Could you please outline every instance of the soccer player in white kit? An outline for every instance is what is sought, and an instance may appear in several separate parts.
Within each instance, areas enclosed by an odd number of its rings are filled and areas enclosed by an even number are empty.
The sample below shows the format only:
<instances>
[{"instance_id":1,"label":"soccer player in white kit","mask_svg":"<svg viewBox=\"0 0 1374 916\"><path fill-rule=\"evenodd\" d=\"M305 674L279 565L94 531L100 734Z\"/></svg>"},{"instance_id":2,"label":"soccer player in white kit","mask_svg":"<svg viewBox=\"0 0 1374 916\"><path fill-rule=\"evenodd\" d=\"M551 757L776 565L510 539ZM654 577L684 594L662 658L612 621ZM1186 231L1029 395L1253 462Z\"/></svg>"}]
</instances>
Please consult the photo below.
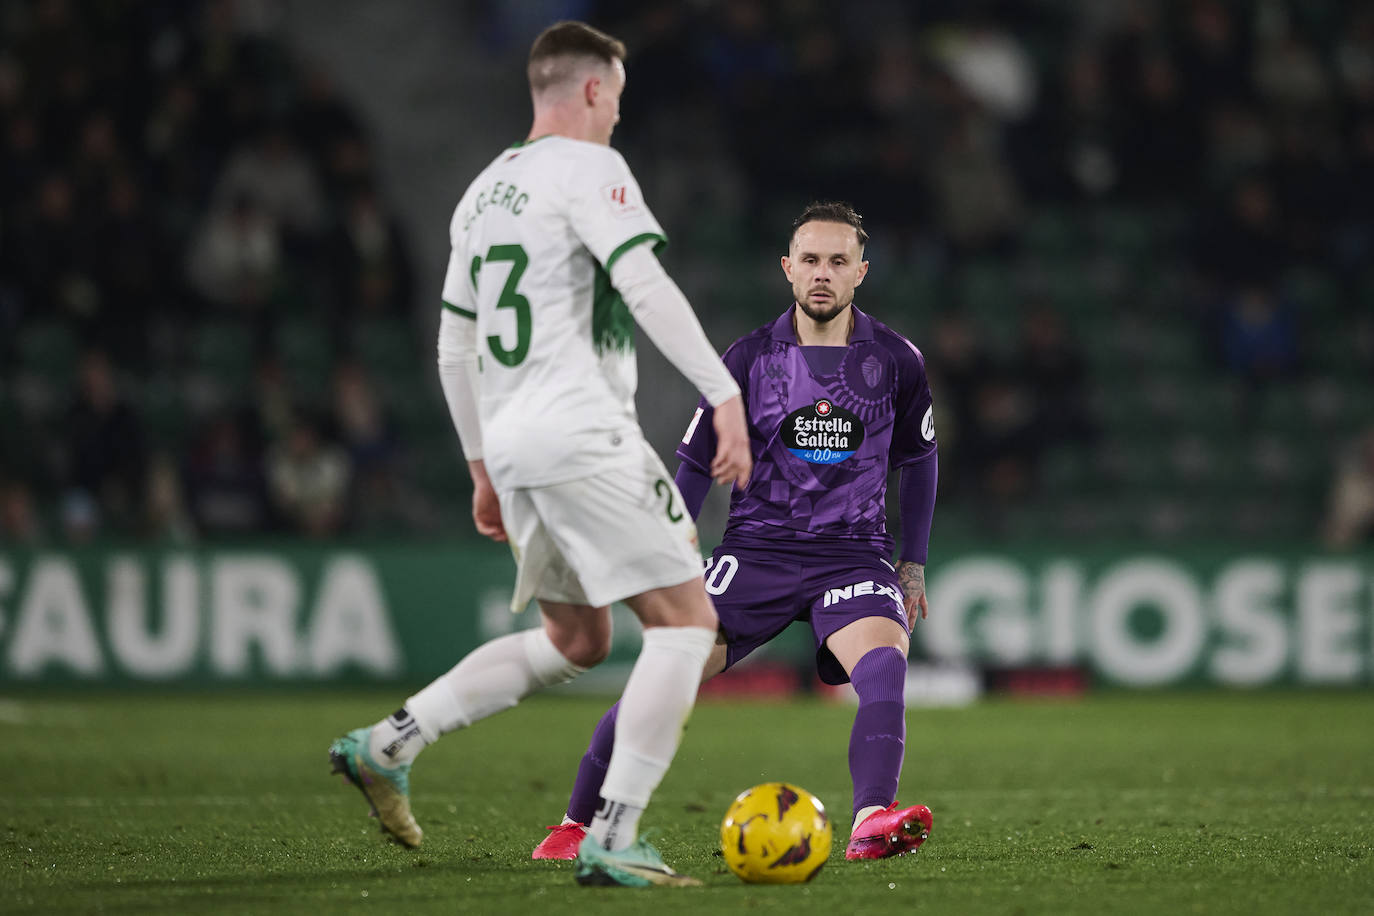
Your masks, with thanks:
<instances>
[{"instance_id":1,"label":"soccer player in white kit","mask_svg":"<svg viewBox=\"0 0 1374 916\"><path fill-rule=\"evenodd\" d=\"M635 321L713 406L719 444L711 470L718 482L746 484L752 466L740 391L704 334L687 301L654 256L666 240L622 157L608 146L625 82L623 43L582 23L561 21L543 32L532 45L528 70L535 114L529 138L502 152L471 184L454 213L438 348L442 386L474 481L474 521L480 533L511 544L518 566L513 609L538 599L543 626L488 641L410 699L395 714L336 740L329 751L336 770L364 792L388 834L413 847L423 835L409 809L409 769L417 753L441 735L513 706L529 692L569 680L606 658L611 638L609 604L623 599L644 624L643 645L622 696L615 746L601 793L605 801L579 850L575 876L580 883L637 886L697 883L667 867L655 849L636 835L639 818L676 752L718 624L705 590L695 528L671 476L644 439L634 409L636 374L632 335Z\"/></svg>"}]
</instances>

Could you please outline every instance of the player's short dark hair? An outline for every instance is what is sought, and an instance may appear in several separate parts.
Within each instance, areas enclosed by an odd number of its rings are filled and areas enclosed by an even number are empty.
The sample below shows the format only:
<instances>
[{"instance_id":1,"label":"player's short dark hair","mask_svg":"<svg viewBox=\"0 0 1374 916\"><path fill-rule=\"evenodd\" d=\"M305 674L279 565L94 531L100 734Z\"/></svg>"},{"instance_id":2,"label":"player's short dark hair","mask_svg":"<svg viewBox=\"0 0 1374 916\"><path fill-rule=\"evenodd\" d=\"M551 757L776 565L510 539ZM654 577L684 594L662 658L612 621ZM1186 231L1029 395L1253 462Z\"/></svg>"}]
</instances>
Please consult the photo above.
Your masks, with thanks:
<instances>
[{"instance_id":1,"label":"player's short dark hair","mask_svg":"<svg viewBox=\"0 0 1374 916\"><path fill-rule=\"evenodd\" d=\"M581 21L561 21L548 27L536 39L531 47L527 69L531 90L538 93L569 78L578 58L592 58L609 65L616 60L624 60L628 51L623 42Z\"/></svg>"},{"instance_id":2,"label":"player's short dark hair","mask_svg":"<svg viewBox=\"0 0 1374 916\"><path fill-rule=\"evenodd\" d=\"M868 243L869 237L863 227L863 218L850 204L840 201L817 201L809 204L793 222L790 239L795 238L796 233L804 224L815 221L842 223L854 227L861 250Z\"/></svg>"}]
</instances>

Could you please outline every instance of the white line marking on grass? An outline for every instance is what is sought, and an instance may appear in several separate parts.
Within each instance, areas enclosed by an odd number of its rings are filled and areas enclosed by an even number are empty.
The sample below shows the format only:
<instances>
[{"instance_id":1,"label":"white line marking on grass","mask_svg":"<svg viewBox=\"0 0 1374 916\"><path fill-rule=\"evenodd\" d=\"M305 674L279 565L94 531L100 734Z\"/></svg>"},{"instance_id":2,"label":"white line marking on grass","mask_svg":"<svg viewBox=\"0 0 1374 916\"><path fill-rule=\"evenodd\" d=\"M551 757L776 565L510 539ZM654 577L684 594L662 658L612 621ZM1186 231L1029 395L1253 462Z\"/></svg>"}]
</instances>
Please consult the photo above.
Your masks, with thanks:
<instances>
[{"instance_id":1,"label":"white line marking on grass","mask_svg":"<svg viewBox=\"0 0 1374 916\"><path fill-rule=\"evenodd\" d=\"M31 796L20 798L0 798L0 808L93 808L116 807L233 807L269 805L280 807L294 803L324 805L344 803L357 799L341 793L304 795L295 793L254 795L140 796L123 795L106 797L76 796ZM436 795L412 796L412 800L422 804L438 806L452 802L452 796Z\"/></svg>"},{"instance_id":2,"label":"white line marking on grass","mask_svg":"<svg viewBox=\"0 0 1374 916\"><path fill-rule=\"evenodd\" d=\"M1218 796L1240 798L1265 798L1277 795L1286 798L1310 796L1345 796L1374 797L1374 786L1358 786L1292 785L1268 787L1229 786L1181 786L1169 788L1143 788L1123 789L1111 787L1045 788L970 788L942 790L939 794L945 797L980 796L1045 799L1062 798L1068 799L1093 797L1103 795L1126 799L1175 798L1182 795Z\"/></svg>"}]
</instances>

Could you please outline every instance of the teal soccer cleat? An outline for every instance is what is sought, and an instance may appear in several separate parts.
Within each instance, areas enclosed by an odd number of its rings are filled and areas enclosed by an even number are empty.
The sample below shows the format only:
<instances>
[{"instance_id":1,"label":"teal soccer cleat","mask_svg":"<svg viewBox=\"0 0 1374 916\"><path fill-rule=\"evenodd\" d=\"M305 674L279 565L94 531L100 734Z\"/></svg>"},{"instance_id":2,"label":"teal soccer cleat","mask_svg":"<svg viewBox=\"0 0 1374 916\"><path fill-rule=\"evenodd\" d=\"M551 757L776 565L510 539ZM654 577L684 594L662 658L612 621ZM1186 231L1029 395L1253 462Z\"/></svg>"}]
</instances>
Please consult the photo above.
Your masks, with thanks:
<instances>
[{"instance_id":1,"label":"teal soccer cleat","mask_svg":"<svg viewBox=\"0 0 1374 916\"><path fill-rule=\"evenodd\" d=\"M701 882L694 878L677 873L664 863L658 851L642 838L624 850L614 851L605 850L589 833L579 844L575 868L575 880L583 886L613 886L636 887L667 886L700 886Z\"/></svg>"},{"instance_id":2,"label":"teal soccer cleat","mask_svg":"<svg viewBox=\"0 0 1374 916\"><path fill-rule=\"evenodd\" d=\"M410 811L408 780L410 765L404 764L391 768L382 767L375 762L368 751L371 728L358 728L335 740L328 750L334 772L340 773L364 794L372 808L372 813L380 822L382 831L407 847L416 847L420 845L423 833Z\"/></svg>"}]
</instances>

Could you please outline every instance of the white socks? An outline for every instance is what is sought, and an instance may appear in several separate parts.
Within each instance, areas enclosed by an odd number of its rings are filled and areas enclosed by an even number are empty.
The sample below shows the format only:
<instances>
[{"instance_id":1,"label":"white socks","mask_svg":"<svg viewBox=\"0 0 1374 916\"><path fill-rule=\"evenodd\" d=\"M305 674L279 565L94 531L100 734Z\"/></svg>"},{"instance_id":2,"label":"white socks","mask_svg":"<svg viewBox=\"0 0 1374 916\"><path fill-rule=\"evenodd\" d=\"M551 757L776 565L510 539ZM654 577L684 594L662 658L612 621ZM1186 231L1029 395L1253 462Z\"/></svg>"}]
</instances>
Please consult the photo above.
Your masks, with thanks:
<instances>
[{"instance_id":1,"label":"white socks","mask_svg":"<svg viewBox=\"0 0 1374 916\"><path fill-rule=\"evenodd\" d=\"M677 751L684 726L694 704L702 673L716 639L716 630L698 627L654 627L644 630L642 649L625 687L617 719L615 745L601 792L606 801L589 830L607 850L628 848L637 838L639 818ZM540 627L495 639L477 648L451 670L408 699L404 708L373 726L368 751L380 765L392 767L410 763L421 750L444 734L513 706L532 691L570 680L586 669L567 661Z\"/></svg>"},{"instance_id":2,"label":"white socks","mask_svg":"<svg viewBox=\"0 0 1374 916\"><path fill-rule=\"evenodd\" d=\"M587 670L571 662L559 652L541 626L492 640L475 649L445 674L407 700L404 709L373 726L369 750L374 759L386 766L410 763L422 748L443 734L472 724L492 714L512 707L531 692L570 680Z\"/></svg>"},{"instance_id":3,"label":"white socks","mask_svg":"<svg viewBox=\"0 0 1374 916\"><path fill-rule=\"evenodd\" d=\"M601 791L604 802L589 830L605 849L616 850L626 848L636 840L639 817L667 770L680 743L683 728L695 702L703 669L715 642L716 630L698 627L655 627L644 630L642 648L622 695L616 726L615 744Z\"/></svg>"}]
</instances>

